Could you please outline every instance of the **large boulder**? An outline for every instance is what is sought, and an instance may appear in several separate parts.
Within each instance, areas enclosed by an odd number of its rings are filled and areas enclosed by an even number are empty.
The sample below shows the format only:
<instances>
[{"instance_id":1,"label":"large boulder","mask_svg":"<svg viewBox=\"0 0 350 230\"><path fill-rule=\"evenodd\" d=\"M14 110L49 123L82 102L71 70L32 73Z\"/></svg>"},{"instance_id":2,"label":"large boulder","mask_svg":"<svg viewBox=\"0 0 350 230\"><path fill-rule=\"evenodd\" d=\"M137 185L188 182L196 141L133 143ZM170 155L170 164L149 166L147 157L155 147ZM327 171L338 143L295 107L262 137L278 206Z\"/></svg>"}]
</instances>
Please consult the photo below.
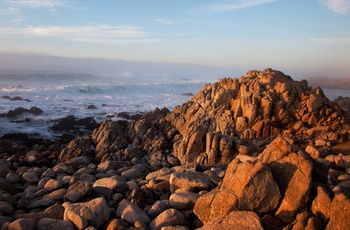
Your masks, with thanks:
<instances>
[{"instance_id":1,"label":"large boulder","mask_svg":"<svg viewBox=\"0 0 350 230\"><path fill-rule=\"evenodd\" d=\"M194 208L194 212L202 222L206 223L212 219L217 217L221 217L226 215L230 212L234 210L254 211L258 213L264 213L273 211L279 203L281 195L278 187L269 168L260 161L256 159L254 162L246 161L242 162L237 158L231 162L226 171L226 173L222 183L218 188L200 197L197 201Z\"/></svg>"},{"instance_id":2,"label":"large boulder","mask_svg":"<svg viewBox=\"0 0 350 230\"><path fill-rule=\"evenodd\" d=\"M326 230L339 229L349 229L350 207L350 199L342 193L338 193L340 194L336 194L332 201L331 206L331 211L330 220L326 228Z\"/></svg>"},{"instance_id":3,"label":"large boulder","mask_svg":"<svg viewBox=\"0 0 350 230\"><path fill-rule=\"evenodd\" d=\"M258 160L253 162L247 161L241 163L239 159L236 159L231 162L226 171L226 173L222 183L219 189L231 189L235 194L238 200L238 206L240 210L254 211L258 213L265 213L274 210L277 206L281 197L278 185L276 183L269 168L260 161Z\"/></svg>"},{"instance_id":4,"label":"large boulder","mask_svg":"<svg viewBox=\"0 0 350 230\"><path fill-rule=\"evenodd\" d=\"M83 229L90 225L99 228L103 224L104 224L109 220L110 216L110 211L106 201L103 197L99 197L87 202L81 203L74 203L70 204L65 208L64 215L64 220L69 220L74 224L77 229Z\"/></svg>"},{"instance_id":5,"label":"large boulder","mask_svg":"<svg viewBox=\"0 0 350 230\"><path fill-rule=\"evenodd\" d=\"M269 144L263 152L259 155L259 159L270 168L274 178L276 181L281 192L282 198L275 215L286 224L294 220L296 215L299 211L307 206L310 200L310 194L312 178L313 164L310 155L301 151L297 152L290 152L292 148L288 142L283 138L279 137Z\"/></svg>"}]
</instances>

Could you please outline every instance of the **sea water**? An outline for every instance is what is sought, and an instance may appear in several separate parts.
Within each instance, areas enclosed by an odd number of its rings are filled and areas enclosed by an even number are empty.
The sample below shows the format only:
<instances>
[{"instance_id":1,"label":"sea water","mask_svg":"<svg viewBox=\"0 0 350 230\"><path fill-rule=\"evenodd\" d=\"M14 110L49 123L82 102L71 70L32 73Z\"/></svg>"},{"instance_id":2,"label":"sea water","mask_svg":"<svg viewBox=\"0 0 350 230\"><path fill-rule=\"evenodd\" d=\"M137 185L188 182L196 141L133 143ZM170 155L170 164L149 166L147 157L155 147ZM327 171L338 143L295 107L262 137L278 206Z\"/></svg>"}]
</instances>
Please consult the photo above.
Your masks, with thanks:
<instances>
[{"instance_id":1,"label":"sea water","mask_svg":"<svg viewBox=\"0 0 350 230\"><path fill-rule=\"evenodd\" d=\"M134 77L107 75L49 74L24 74L20 75L0 75L0 114L5 114L9 111L21 107L28 109L34 106L39 108L45 112L39 115L35 115L28 113L12 118L0 116L0 137L7 133L26 133L32 136L47 138L51 138L58 134L51 131L49 127L53 125L57 119L63 118L73 114L76 118L83 118L90 117L101 123L105 119L119 120L117 114L121 112L126 112L130 114L135 114L153 111L156 107L161 108L165 107L171 110L177 105L180 105L191 99L191 96L200 90L207 81L188 79L179 79L166 77L152 76ZM345 96L350 96L350 90L324 89L325 94L332 100L340 95ZM20 97L24 100L14 101L4 98L4 95L11 98ZM88 106L96 107L96 109L89 109Z\"/></svg>"},{"instance_id":2,"label":"sea water","mask_svg":"<svg viewBox=\"0 0 350 230\"><path fill-rule=\"evenodd\" d=\"M21 132L46 138L50 138L54 134L50 131L49 127L53 125L55 120L73 115L77 118L84 118L89 117L94 118L97 122L101 122L106 119L118 120L117 114L121 112L126 112L130 114L135 114L153 111L156 107L161 108L165 107L171 110L176 106L190 100L191 96L201 89L206 82L198 80L186 79L177 79L151 76L142 78L132 77L121 77L110 75L85 75L63 74L33 74L31 75L2 75L0 78L0 114L4 114L19 107L29 109L34 106L45 111L39 115L35 115L28 113L12 118L0 117L0 137L7 133L16 133ZM24 100L14 101L4 98L4 95L11 98L20 97ZM97 109L89 109L88 106L94 107Z\"/></svg>"}]
</instances>

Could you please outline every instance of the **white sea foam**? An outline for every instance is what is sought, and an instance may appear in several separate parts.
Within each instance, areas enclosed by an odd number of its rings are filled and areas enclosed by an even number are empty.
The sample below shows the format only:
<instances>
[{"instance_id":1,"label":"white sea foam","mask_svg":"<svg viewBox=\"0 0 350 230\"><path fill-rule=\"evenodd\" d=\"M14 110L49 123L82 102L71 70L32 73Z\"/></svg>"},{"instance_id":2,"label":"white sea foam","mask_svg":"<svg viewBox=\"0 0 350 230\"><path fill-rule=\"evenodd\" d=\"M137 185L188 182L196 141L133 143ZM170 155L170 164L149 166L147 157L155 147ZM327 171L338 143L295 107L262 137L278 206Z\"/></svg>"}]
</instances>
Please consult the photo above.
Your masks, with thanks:
<instances>
[{"instance_id":1,"label":"white sea foam","mask_svg":"<svg viewBox=\"0 0 350 230\"><path fill-rule=\"evenodd\" d=\"M52 125L54 120L65 117L69 115L73 115L78 118L93 117L98 123L110 117L117 119L116 114L120 112L136 113L153 111L157 107L161 108L164 107L171 109L189 100L191 97L183 95L185 93L195 93L207 82L188 80L179 80L155 78L148 77L147 79L125 77L123 78L114 78L110 75L106 76L102 75L98 76L70 75L37 75L1 76L0 89L0 97L7 96L11 98L15 97L19 97L30 100L30 102L22 100L18 101L14 101L4 98L0 98L0 114L6 113L19 107L28 108L35 106L45 111L40 115L35 115L27 113L14 118L0 117L0 136L7 133L14 132L25 132L33 135L37 134L44 137L50 137L51 133L48 127ZM87 105L94 105L98 109L88 109ZM28 122L23 122L27 118L31 120Z\"/></svg>"}]
</instances>

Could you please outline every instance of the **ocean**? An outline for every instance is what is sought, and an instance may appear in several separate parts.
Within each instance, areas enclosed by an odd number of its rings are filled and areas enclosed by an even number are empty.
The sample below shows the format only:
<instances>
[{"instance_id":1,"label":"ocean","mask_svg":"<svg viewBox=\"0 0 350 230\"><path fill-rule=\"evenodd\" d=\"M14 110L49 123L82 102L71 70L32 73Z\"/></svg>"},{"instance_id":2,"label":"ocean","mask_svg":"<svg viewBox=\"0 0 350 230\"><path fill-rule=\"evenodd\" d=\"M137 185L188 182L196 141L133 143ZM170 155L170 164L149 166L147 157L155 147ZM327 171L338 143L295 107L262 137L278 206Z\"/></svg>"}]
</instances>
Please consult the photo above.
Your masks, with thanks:
<instances>
[{"instance_id":1,"label":"ocean","mask_svg":"<svg viewBox=\"0 0 350 230\"><path fill-rule=\"evenodd\" d=\"M203 81L191 79L179 79L166 77L156 76L141 77L105 75L101 74L97 75L79 74L21 74L17 75L0 75L0 137L8 133L26 133L33 137L52 138L56 138L62 134L54 132L49 128L58 120L73 114L76 118L83 118L90 117L101 123L104 119L119 120L118 113L125 112L129 113L130 115L153 111L156 107L161 108L165 107L171 110L177 105L180 105L191 99L192 95L199 91L209 81ZM19 107L29 109L34 106L43 110L42 114L36 115L29 113L25 113L15 117L4 117L6 113ZM340 95L345 96L350 96L350 90L324 89L325 94L332 100ZM10 100L19 97L23 100Z\"/></svg>"},{"instance_id":2,"label":"ocean","mask_svg":"<svg viewBox=\"0 0 350 230\"><path fill-rule=\"evenodd\" d=\"M53 138L61 133L53 133L49 128L53 125L55 120L73 115L77 118L84 118L89 117L94 118L97 122L101 122L106 119L118 120L117 113L126 112L130 115L153 111L156 107L161 108L165 107L171 110L177 105L179 105L187 101L208 82L190 79L176 79L153 76L139 78L135 77L106 75L62 74L33 74L31 75L4 75L0 76L0 114L4 114L0 117L0 137L8 133L26 133L34 137ZM9 111L21 107L28 109L34 106L44 111L42 114L38 115L27 113L11 118L2 116ZM19 96L23 100L9 100Z\"/></svg>"}]
</instances>

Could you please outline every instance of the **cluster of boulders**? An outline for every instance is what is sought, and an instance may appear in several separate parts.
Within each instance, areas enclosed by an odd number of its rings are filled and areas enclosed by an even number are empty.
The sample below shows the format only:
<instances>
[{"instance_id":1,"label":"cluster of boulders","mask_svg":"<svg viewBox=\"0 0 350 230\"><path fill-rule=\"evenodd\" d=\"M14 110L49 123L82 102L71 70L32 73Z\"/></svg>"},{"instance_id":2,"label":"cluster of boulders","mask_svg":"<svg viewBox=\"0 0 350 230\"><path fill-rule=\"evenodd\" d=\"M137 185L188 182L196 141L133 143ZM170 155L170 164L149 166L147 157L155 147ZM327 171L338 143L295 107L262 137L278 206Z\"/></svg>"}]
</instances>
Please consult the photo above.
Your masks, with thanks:
<instances>
[{"instance_id":1,"label":"cluster of boulders","mask_svg":"<svg viewBox=\"0 0 350 230\"><path fill-rule=\"evenodd\" d=\"M224 79L217 83L207 85L188 102L170 111L165 108L156 110L128 123L105 121L88 136L75 138L68 143L43 141L30 148L13 144L11 140L0 139L0 226L4 229L169 229L350 229L350 160L348 140L349 130L346 113L335 103L328 101L321 89L308 87L306 81L297 82L281 72L267 69L263 71L249 71L245 77L234 79Z\"/></svg>"},{"instance_id":2,"label":"cluster of boulders","mask_svg":"<svg viewBox=\"0 0 350 230\"><path fill-rule=\"evenodd\" d=\"M84 130L89 130L91 131L98 127L99 125L94 119L90 117L82 118L81 119L77 118L73 115L69 115L69 116L59 119L56 122L51 128L54 131L64 131L68 133L80 133L82 126Z\"/></svg>"},{"instance_id":3,"label":"cluster of boulders","mask_svg":"<svg viewBox=\"0 0 350 230\"><path fill-rule=\"evenodd\" d=\"M18 96L13 97L11 98L10 96L4 95L6 96L2 96L1 98L6 99L12 101L24 101L31 102L31 100L27 99L23 99L22 97Z\"/></svg>"},{"instance_id":4,"label":"cluster of boulders","mask_svg":"<svg viewBox=\"0 0 350 230\"><path fill-rule=\"evenodd\" d=\"M290 137L279 136L274 140L257 156L237 155L227 168L214 167L192 164L153 168L146 162L151 162L151 158L139 149L130 149L120 154L121 159L109 160L100 163L93 158L92 150L88 151L87 141L80 140L81 144L67 148L84 151L86 156L80 156L64 159L66 148L55 154L60 147L54 144L48 147L38 146L22 155L10 155L1 150L0 173L0 223L3 229L177 229L215 229L219 228L234 229L239 226L243 229L347 229L350 215L350 169L350 156L328 154L325 158L313 156L296 146ZM43 158L51 159L53 167L38 164ZM0 144L9 150L10 144L2 140Z\"/></svg>"},{"instance_id":5,"label":"cluster of boulders","mask_svg":"<svg viewBox=\"0 0 350 230\"><path fill-rule=\"evenodd\" d=\"M43 109L42 111L40 108L33 106L29 108L31 109L22 108L24 107L19 107L13 110L10 110L6 113L0 114L1 117L13 118L23 114L25 113L29 113L35 115L39 115L43 113Z\"/></svg>"}]
</instances>

